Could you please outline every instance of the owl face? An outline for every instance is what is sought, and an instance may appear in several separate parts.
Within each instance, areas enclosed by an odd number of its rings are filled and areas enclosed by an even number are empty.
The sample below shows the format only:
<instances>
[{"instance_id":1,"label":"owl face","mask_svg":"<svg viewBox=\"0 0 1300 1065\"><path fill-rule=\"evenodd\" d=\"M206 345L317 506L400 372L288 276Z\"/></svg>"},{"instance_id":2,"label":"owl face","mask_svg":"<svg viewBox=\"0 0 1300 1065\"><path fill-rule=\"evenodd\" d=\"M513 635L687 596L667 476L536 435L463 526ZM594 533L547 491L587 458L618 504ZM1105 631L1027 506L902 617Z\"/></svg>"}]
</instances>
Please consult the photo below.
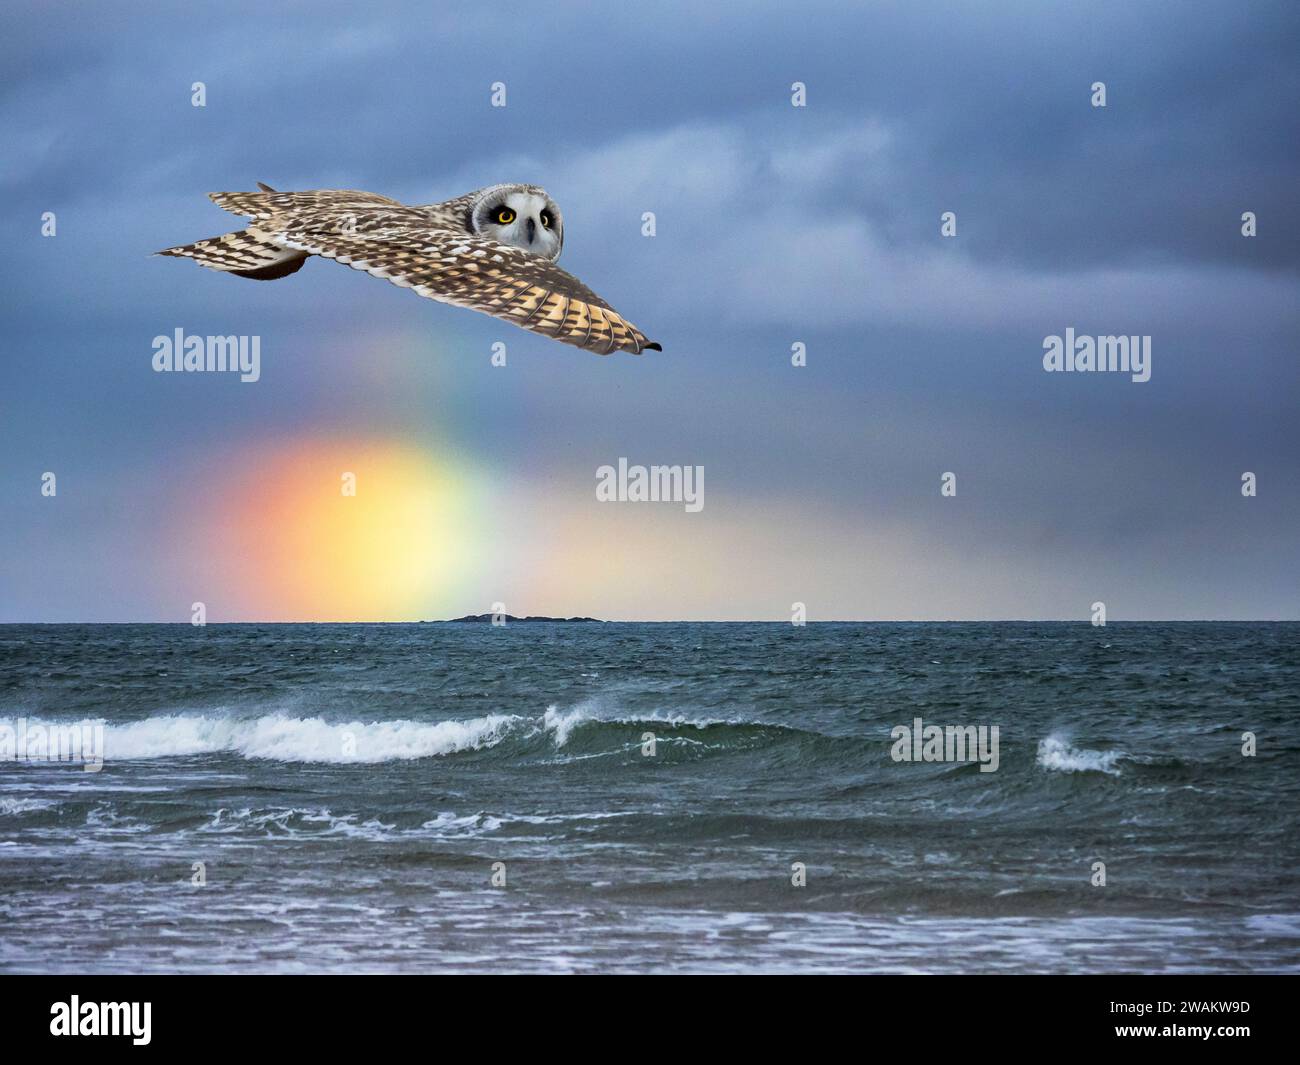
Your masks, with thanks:
<instances>
[{"instance_id":1,"label":"owl face","mask_svg":"<svg viewBox=\"0 0 1300 1065\"><path fill-rule=\"evenodd\" d=\"M542 188L524 185L502 185L485 191L472 210L471 227L475 233L553 261L559 257L563 243L563 222L558 208Z\"/></svg>"}]
</instances>

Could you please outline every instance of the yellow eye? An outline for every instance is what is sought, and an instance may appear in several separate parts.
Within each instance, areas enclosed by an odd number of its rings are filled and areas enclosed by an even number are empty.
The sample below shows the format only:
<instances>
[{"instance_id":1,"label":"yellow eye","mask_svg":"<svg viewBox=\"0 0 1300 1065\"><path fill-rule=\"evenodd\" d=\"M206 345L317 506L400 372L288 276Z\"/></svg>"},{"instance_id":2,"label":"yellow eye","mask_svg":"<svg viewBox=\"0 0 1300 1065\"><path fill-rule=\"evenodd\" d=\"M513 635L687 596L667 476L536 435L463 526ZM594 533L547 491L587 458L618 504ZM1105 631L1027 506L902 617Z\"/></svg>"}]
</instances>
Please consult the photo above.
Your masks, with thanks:
<instances>
[{"instance_id":1,"label":"yellow eye","mask_svg":"<svg viewBox=\"0 0 1300 1065\"><path fill-rule=\"evenodd\" d=\"M505 225L512 223L516 218L516 213L511 209L507 207L501 207L496 214L495 221L499 224Z\"/></svg>"},{"instance_id":2,"label":"yellow eye","mask_svg":"<svg viewBox=\"0 0 1300 1065\"><path fill-rule=\"evenodd\" d=\"M543 211L539 216L542 227L549 229L551 225L551 219L548 212Z\"/></svg>"}]
</instances>

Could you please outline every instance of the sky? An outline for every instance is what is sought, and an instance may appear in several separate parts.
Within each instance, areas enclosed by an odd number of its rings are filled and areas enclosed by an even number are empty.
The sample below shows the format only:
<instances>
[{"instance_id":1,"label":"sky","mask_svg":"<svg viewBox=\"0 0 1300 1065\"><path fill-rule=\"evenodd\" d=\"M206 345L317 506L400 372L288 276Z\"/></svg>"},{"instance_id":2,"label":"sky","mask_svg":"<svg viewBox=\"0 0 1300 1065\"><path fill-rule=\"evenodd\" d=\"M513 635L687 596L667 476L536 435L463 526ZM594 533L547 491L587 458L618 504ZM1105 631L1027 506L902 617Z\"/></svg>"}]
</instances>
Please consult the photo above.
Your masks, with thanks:
<instances>
[{"instance_id":1,"label":"sky","mask_svg":"<svg viewBox=\"0 0 1300 1065\"><path fill-rule=\"evenodd\" d=\"M199 602L208 621L410 621L494 610L630 620L788 620L799 603L810 620L1088 619L1099 601L1110 619L1300 618L1300 204L1300 9L1291 3L703 4L90 4L9 2L0 39L0 182L4 189L0 369L0 622L190 621ZM354 188L425 204L505 181L542 184L565 213L563 265L659 342L664 352L601 358L317 259L282 281L251 282L150 253L241 227L206 197L261 181L281 189ZM173 332L260 337L260 377L154 372L153 339ZM1065 333L1151 337L1151 376L1044 371L1044 339ZM704 506L597 499L598 469L627 463L703 467Z\"/></svg>"}]
</instances>

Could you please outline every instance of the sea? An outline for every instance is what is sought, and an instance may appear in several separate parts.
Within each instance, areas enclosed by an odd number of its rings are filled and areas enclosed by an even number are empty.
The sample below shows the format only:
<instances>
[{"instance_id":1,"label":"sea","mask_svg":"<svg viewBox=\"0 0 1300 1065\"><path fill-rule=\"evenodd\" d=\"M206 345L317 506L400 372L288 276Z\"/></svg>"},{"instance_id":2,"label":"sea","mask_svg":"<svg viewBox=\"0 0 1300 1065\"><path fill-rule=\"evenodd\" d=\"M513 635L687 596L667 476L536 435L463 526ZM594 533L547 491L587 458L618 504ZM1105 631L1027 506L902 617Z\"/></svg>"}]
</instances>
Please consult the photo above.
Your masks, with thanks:
<instances>
[{"instance_id":1,"label":"sea","mask_svg":"<svg viewBox=\"0 0 1300 1065\"><path fill-rule=\"evenodd\" d=\"M0 972L151 972L926 973L1300 972L1300 623L655 623L0 625ZM58 735L83 737L79 755L55 744Z\"/></svg>"}]
</instances>

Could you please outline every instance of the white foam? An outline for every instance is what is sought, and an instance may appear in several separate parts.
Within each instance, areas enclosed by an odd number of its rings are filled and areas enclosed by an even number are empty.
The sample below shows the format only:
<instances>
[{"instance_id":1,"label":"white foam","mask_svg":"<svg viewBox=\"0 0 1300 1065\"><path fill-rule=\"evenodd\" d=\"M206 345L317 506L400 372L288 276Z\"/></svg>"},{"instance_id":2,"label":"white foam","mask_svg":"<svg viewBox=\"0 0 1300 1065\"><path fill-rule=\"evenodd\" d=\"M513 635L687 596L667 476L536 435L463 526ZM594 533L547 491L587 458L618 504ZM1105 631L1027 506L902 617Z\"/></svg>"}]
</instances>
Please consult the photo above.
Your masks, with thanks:
<instances>
[{"instance_id":1,"label":"white foam","mask_svg":"<svg viewBox=\"0 0 1300 1065\"><path fill-rule=\"evenodd\" d=\"M54 801L35 799L19 799L0 797L0 816L10 816L40 810L49 809L59 805Z\"/></svg>"},{"instance_id":2,"label":"white foam","mask_svg":"<svg viewBox=\"0 0 1300 1065\"><path fill-rule=\"evenodd\" d=\"M566 745L573 729L581 722L587 720L596 720L595 716L589 712L581 705L567 713L560 712L555 705L547 706L543 719L543 728L554 733L554 743L557 748L561 748Z\"/></svg>"},{"instance_id":3,"label":"white foam","mask_svg":"<svg viewBox=\"0 0 1300 1065\"><path fill-rule=\"evenodd\" d=\"M317 717L303 718L274 714L253 718L181 714L116 724L98 720L81 723L104 726L104 760L142 760L231 751L247 758L295 762L338 763L369 763L426 758L494 746L520 718L506 715L426 723L405 720L332 723ZM28 718L27 727L40 723Z\"/></svg>"},{"instance_id":4,"label":"white foam","mask_svg":"<svg viewBox=\"0 0 1300 1065\"><path fill-rule=\"evenodd\" d=\"M372 839L383 838L396 827L373 818L361 823L356 814L335 815L327 808L276 808L256 810L245 808L220 808L202 830L221 833L239 833L252 829L270 833L273 829L282 835L299 835L301 826L309 826L306 830Z\"/></svg>"},{"instance_id":5,"label":"white foam","mask_svg":"<svg viewBox=\"0 0 1300 1065\"><path fill-rule=\"evenodd\" d=\"M1114 763L1126 755L1121 750L1102 751L1075 748L1058 735L1054 734L1040 740L1037 753L1037 764L1045 769L1068 772L1099 772L1117 776L1121 773Z\"/></svg>"},{"instance_id":6,"label":"white foam","mask_svg":"<svg viewBox=\"0 0 1300 1065\"><path fill-rule=\"evenodd\" d=\"M482 813L458 816L452 812L446 811L439 813L436 818L424 822L421 827L425 830L430 830L441 836L453 837L478 835L482 833L494 832L502 826L501 818Z\"/></svg>"}]
</instances>

